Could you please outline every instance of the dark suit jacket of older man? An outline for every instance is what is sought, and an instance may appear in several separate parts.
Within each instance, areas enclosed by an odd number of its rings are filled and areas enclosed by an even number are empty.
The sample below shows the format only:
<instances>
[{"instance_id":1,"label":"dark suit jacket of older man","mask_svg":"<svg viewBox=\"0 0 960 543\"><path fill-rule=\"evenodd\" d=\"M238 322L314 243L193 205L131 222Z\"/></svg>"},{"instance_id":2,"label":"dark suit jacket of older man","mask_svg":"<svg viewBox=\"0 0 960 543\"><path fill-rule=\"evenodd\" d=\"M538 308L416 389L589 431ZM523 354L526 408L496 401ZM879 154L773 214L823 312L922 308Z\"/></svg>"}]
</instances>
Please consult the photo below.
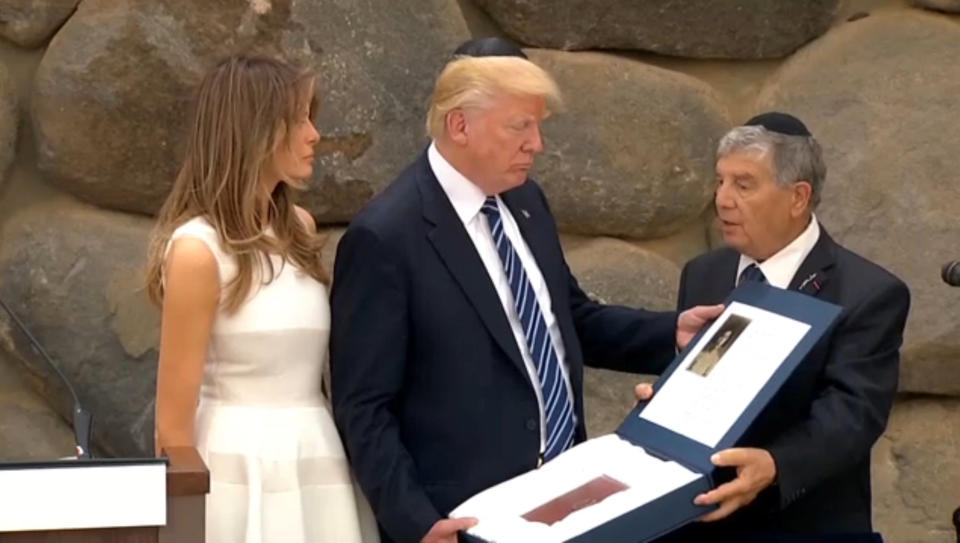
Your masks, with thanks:
<instances>
[{"instance_id":1,"label":"dark suit jacket of older man","mask_svg":"<svg viewBox=\"0 0 960 543\"><path fill-rule=\"evenodd\" d=\"M871 531L870 449L884 430L897 387L900 345L910 300L907 286L889 272L837 244L821 226L820 238L795 275L789 287L843 307L840 320L831 335L815 347L752 426L739 445L769 449L779 471L775 485L765 490L754 503L721 522L690 525L666 540L685 541L704 537L731 536L753 532L799 533L862 533ZM698 257L687 263L682 273L677 304L680 310L696 305L721 303L734 287L740 254L726 247Z\"/></svg>"}]
</instances>

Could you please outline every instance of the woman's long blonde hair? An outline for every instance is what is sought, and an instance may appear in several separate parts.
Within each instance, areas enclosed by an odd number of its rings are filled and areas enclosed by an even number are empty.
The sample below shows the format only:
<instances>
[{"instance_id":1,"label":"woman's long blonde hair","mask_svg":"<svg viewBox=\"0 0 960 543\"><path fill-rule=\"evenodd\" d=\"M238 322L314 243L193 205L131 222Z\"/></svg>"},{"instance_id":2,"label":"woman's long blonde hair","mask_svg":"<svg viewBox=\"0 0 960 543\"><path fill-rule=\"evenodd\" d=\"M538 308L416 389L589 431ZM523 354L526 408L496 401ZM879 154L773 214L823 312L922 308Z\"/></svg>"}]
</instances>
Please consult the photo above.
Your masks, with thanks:
<instances>
[{"instance_id":1,"label":"woman's long blonde hair","mask_svg":"<svg viewBox=\"0 0 960 543\"><path fill-rule=\"evenodd\" d=\"M221 294L221 306L229 312L237 310L257 283L266 284L273 280L276 271L267 255L276 254L293 263L309 275L325 283L330 279L321 264L320 253L324 238L307 230L295 212L290 181L278 183L272 194L268 194L260 178L280 145L289 145L288 133L302 117L304 108L309 108L311 120L315 111L314 89L316 78L312 72L275 59L235 56L222 61L203 79L197 92L195 110L183 162L169 195L159 213L149 249L147 268L147 287L150 298L159 305L163 297L163 267L168 244L174 229L195 217L204 217L216 231L223 249L236 258L237 272ZM268 264L266 276L261 275L261 262ZM266 235L265 228L273 226L273 235Z\"/></svg>"}]
</instances>

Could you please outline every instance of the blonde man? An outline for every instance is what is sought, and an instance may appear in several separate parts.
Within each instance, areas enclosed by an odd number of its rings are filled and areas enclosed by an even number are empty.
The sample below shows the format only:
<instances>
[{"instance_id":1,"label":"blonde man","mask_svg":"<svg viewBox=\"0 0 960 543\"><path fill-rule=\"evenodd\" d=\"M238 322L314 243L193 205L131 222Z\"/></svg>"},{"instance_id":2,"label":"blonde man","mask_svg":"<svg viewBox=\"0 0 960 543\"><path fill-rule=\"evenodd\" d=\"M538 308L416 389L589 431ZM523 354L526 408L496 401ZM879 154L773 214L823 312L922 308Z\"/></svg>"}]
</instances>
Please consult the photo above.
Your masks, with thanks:
<instances>
[{"instance_id":1,"label":"blonde man","mask_svg":"<svg viewBox=\"0 0 960 543\"><path fill-rule=\"evenodd\" d=\"M658 372L671 360L677 343L684 345L717 308L693 308L678 319L677 315L595 304L586 297L566 266L553 219L540 188L527 177L536 155L544 149L539 124L561 102L556 84L542 69L521 57L457 58L446 66L436 82L426 124L433 143L380 195L355 218L340 242L334 274L331 352L334 412L357 476L379 519L382 540L400 542L455 542L457 531L470 527L472 519L444 520L449 511L472 494L540 465L585 438L582 392L584 363L624 370Z\"/></svg>"}]
</instances>

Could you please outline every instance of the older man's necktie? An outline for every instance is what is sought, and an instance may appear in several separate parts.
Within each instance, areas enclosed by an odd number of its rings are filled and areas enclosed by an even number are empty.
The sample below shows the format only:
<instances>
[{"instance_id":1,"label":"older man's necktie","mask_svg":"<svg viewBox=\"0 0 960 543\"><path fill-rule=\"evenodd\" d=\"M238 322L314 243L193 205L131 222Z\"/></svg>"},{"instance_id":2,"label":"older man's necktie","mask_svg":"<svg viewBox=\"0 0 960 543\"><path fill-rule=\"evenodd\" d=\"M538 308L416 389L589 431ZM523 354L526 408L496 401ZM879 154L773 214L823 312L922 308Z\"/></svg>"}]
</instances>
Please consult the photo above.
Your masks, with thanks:
<instances>
[{"instance_id":1,"label":"older man's necktie","mask_svg":"<svg viewBox=\"0 0 960 543\"><path fill-rule=\"evenodd\" d=\"M765 276L757 264L753 263L744 268L744 269L740 274L737 284L739 285L748 281L754 281L762 283L766 283L767 281Z\"/></svg>"}]
</instances>

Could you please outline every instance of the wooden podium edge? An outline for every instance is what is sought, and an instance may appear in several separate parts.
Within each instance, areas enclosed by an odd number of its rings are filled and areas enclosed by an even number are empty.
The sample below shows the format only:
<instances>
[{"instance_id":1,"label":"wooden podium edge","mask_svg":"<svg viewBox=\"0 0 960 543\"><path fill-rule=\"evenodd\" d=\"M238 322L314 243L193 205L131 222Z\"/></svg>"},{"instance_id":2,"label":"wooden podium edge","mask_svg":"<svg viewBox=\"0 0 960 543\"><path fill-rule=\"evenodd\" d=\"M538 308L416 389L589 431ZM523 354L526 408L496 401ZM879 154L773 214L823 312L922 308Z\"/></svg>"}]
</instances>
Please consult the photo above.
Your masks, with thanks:
<instances>
[{"instance_id":1,"label":"wooden podium edge","mask_svg":"<svg viewBox=\"0 0 960 543\"><path fill-rule=\"evenodd\" d=\"M167 458L169 462L166 476L167 496L181 496L204 495L209 492L210 485L209 472L196 448L187 446L164 448L161 452L161 456Z\"/></svg>"},{"instance_id":2,"label":"wooden podium edge","mask_svg":"<svg viewBox=\"0 0 960 543\"><path fill-rule=\"evenodd\" d=\"M159 543L203 543L205 530L205 500L210 488L209 472L196 448L191 446L163 448L160 455L168 460L166 481L167 485L167 524L158 530L152 542Z\"/></svg>"}]
</instances>

